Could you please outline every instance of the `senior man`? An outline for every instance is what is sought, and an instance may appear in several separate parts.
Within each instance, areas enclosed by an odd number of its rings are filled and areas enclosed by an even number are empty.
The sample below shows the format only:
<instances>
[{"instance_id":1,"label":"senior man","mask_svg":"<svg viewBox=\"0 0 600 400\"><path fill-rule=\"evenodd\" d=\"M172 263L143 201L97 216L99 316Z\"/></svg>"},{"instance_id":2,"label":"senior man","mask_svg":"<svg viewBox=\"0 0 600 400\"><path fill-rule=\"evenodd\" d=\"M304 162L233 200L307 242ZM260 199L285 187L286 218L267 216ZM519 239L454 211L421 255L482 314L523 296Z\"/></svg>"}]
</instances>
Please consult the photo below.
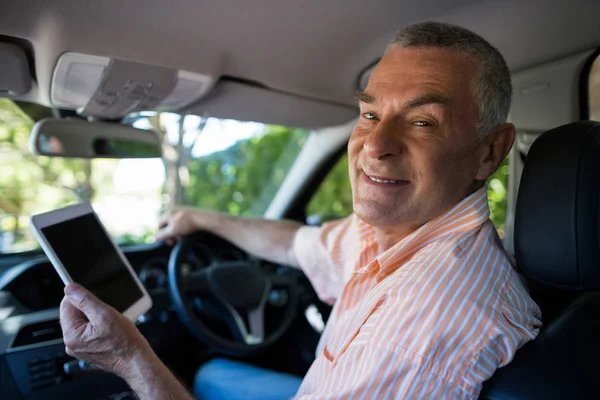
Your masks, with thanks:
<instances>
[{"instance_id":1,"label":"senior man","mask_svg":"<svg viewBox=\"0 0 600 400\"><path fill-rule=\"evenodd\" d=\"M371 75L366 91L356 94L361 114L348 144L349 172L352 184L354 215L319 228L303 226L295 222L238 218L199 210L177 209L164 216L157 239L171 241L200 229L213 231L258 257L303 269L322 299L336 304L320 341L315 361L302 381L242 364L219 360L205 364L198 374L195 389L198 398L284 398L295 393L298 399L363 398L477 398L483 382L498 368L508 364L522 345L537 336L542 316L508 260L489 217L485 181L496 170L513 145L515 130L506 120L510 104L511 88L509 71L500 53L477 34L456 26L431 22L412 25L400 31ZM77 285L69 285L60 310L67 352L123 377L142 399L190 398L187 392L161 363L132 324Z\"/></svg>"}]
</instances>

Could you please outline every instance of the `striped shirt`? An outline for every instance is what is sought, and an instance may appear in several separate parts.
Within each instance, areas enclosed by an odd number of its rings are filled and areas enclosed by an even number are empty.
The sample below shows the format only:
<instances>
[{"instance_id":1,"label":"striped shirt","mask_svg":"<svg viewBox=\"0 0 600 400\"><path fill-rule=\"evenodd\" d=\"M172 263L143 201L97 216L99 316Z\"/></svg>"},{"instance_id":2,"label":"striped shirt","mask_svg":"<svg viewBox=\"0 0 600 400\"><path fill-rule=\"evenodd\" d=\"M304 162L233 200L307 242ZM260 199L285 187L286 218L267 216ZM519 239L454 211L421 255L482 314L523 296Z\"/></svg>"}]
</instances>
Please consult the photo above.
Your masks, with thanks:
<instances>
[{"instance_id":1,"label":"striped shirt","mask_svg":"<svg viewBox=\"0 0 600 400\"><path fill-rule=\"evenodd\" d=\"M378 254L374 229L353 215L320 227L303 227L296 234L293 251L322 301L335 305L317 349L316 359L307 373L295 399L464 399L476 399L484 381L491 377L496 369L508 364L522 345L536 337L541 326L541 312L531 298L503 249L489 215L486 190L482 188L466 198L445 214L427 223L385 252Z\"/></svg>"}]
</instances>

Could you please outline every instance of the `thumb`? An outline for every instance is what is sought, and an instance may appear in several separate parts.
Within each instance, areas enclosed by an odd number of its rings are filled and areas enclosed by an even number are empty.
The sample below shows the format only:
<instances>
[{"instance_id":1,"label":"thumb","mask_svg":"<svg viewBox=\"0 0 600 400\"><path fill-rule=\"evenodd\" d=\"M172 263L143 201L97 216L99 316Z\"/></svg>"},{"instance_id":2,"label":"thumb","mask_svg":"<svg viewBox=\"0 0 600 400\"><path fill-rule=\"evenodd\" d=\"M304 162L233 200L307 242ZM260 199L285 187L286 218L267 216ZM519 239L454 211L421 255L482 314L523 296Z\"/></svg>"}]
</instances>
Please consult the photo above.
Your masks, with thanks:
<instances>
[{"instance_id":1,"label":"thumb","mask_svg":"<svg viewBox=\"0 0 600 400\"><path fill-rule=\"evenodd\" d=\"M102 310L107 307L107 306L89 291L82 286L76 283L69 283L65 289L65 294L72 305L85 314L90 321Z\"/></svg>"}]
</instances>

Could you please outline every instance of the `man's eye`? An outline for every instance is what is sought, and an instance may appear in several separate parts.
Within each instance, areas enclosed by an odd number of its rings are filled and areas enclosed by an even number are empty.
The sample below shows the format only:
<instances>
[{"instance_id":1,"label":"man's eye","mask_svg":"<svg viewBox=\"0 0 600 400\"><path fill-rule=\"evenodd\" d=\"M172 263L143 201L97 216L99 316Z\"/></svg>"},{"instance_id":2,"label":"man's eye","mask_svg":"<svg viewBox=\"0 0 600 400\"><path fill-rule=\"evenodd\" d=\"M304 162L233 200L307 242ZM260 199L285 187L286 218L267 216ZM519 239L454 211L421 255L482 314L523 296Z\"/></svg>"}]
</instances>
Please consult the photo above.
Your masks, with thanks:
<instances>
[{"instance_id":1,"label":"man's eye","mask_svg":"<svg viewBox=\"0 0 600 400\"><path fill-rule=\"evenodd\" d=\"M416 121L412 124L421 127L428 127L432 126L432 124L426 121Z\"/></svg>"},{"instance_id":2,"label":"man's eye","mask_svg":"<svg viewBox=\"0 0 600 400\"><path fill-rule=\"evenodd\" d=\"M377 115L371 112L366 112L362 114L364 118L369 120L373 120L377 119Z\"/></svg>"}]
</instances>

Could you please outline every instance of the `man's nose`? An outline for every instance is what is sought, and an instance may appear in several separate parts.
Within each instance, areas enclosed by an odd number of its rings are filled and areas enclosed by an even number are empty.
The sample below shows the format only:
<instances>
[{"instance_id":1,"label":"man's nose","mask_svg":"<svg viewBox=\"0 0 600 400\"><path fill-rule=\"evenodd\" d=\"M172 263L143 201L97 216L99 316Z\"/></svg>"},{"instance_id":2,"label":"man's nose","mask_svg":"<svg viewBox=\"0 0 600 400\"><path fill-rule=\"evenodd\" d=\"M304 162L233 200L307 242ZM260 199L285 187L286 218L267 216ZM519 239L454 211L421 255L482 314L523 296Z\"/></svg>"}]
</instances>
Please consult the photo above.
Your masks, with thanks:
<instances>
[{"instance_id":1,"label":"man's nose","mask_svg":"<svg viewBox=\"0 0 600 400\"><path fill-rule=\"evenodd\" d=\"M366 137L363 147L366 154L371 158L379 160L400 155L403 147L400 137L399 129L395 123L380 121L372 131Z\"/></svg>"}]
</instances>

